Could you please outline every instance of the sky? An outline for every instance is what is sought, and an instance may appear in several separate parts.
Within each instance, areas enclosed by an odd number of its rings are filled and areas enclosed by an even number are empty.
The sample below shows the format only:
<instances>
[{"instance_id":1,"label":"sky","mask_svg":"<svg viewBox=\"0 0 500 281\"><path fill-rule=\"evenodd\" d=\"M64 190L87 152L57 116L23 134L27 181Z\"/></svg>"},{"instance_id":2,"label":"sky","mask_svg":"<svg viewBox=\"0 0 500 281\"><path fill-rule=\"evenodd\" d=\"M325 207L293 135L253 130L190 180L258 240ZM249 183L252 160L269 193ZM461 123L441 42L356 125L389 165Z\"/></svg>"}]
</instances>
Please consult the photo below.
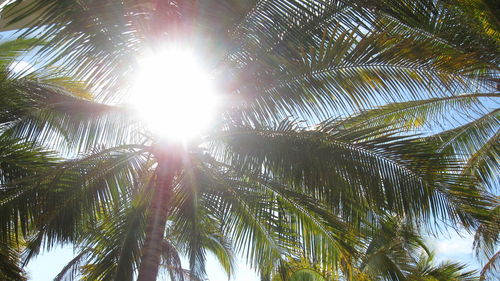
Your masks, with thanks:
<instances>
[{"instance_id":1,"label":"sky","mask_svg":"<svg viewBox=\"0 0 500 281\"><path fill-rule=\"evenodd\" d=\"M73 258L73 250L71 246L52 249L52 251L44 253L40 255L28 264L26 270L29 276L29 280L34 281L52 281L65 265L69 261ZM229 280L234 281L259 281L258 275L241 260L238 260L236 270L234 276ZM207 263L207 273L209 281L217 281L228 280L228 278L224 271L213 256L209 256ZM158 280L168 280L164 275L162 279L158 278Z\"/></svg>"},{"instance_id":2,"label":"sky","mask_svg":"<svg viewBox=\"0 0 500 281\"><path fill-rule=\"evenodd\" d=\"M446 235L442 234L439 238L431 237L426 237L429 247L436 252L436 262L448 260L469 264L468 270L479 269L480 265L473 255L472 245L473 243L473 236L469 234L459 234L451 231ZM71 245L63 248L57 248L51 251L42 254L28 264L27 271L31 281L52 281L68 261L72 259L73 255L73 251ZM259 281L258 275L250 268L245 263L242 259L238 259L235 275L229 280L234 281ZM213 256L209 256L207 264L207 273L209 281L217 281L228 280L225 273ZM160 280L168 280L166 279L157 279Z\"/></svg>"}]
</instances>

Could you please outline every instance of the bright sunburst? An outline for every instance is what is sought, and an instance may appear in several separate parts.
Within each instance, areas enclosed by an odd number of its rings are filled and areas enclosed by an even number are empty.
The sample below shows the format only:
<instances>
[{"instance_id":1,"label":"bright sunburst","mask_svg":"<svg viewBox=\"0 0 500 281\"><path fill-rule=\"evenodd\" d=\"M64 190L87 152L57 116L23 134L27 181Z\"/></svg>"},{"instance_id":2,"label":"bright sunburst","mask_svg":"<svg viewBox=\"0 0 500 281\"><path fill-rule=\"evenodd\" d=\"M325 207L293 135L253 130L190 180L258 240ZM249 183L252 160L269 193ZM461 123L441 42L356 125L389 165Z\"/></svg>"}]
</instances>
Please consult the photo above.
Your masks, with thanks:
<instances>
[{"instance_id":1,"label":"bright sunburst","mask_svg":"<svg viewBox=\"0 0 500 281\"><path fill-rule=\"evenodd\" d=\"M151 131L161 137L181 141L190 139L200 134L210 124L217 105L217 100L212 79L197 57L189 50L176 47L174 48L166 48L159 52L153 53L144 57L140 61L140 66L133 82L130 103L147 125Z\"/></svg>"}]
</instances>

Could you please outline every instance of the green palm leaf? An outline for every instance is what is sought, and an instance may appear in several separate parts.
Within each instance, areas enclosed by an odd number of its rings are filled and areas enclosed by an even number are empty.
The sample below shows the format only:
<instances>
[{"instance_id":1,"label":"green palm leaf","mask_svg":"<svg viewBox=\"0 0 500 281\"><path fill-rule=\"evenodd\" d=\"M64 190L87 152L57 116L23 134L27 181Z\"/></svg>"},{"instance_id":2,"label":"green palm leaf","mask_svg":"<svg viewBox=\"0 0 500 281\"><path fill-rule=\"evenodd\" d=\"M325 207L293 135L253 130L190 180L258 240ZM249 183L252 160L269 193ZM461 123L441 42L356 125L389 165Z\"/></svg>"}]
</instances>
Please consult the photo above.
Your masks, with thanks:
<instances>
[{"instance_id":1,"label":"green palm leaf","mask_svg":"<svg viewBox=\"0 0 500 281\"><path fill-rule=\"evenodd\" d=\"M436 148L433 144L405 137L396 136L390 131L380 135L380 129L349 128L345 129L342 122L327 122L315 130L295 126L289 122L285 122L273 128L242 126L214 136L215 143L220 145L218 157L239 170L265 174L290 187L305 190L311 194L319 194L333 208L347 215L360 206L364 206L370 210L384 209L398 212L411 216L422 214L426 217L430 214L465 220L461 222L468 224L472 222L461 214L459 202L468 198L481 198L479 191L464 182L460 183L457 173L460 168L459 162L444 155L435 153ZM480 207L484 202L478 204L467 202L472 206Z\"/></svg>"},{"instance_id":2,"label":"green palm leaf","mask_svg":"<svg viewBox=\"0 0 500 281\"><path fill-rule=\"evenodd\" d=\"M452 112L457 112L457 115L466 115L467 111L480 113L484 111L484 98L490 98L495 99L500 96L495 93L476 93L474 94L466 94L453 96L411 101L398 103L390 103L378 108L361 112L357 116L350 119L349 123L353 125L376 126L381 126L385 124L392 124L397 128L404 128L410 131L424 127L432 128L436 128L436 125L446 126L443 122L453 123L468 117L460 116L453 116Z\"/></svg>"}]
</instances>

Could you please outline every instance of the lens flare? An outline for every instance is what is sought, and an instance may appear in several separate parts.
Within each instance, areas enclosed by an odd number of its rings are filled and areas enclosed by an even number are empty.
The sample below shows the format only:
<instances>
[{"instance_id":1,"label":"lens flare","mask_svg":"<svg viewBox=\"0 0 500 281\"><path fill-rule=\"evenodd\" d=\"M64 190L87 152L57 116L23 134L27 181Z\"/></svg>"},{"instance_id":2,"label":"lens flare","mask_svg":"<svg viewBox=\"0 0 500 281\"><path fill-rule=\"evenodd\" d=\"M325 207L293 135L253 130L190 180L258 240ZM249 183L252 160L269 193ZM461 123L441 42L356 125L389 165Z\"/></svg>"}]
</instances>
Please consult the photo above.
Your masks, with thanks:
<instances>
[{"instance_id":1,"label":"lens flare","mask_svg":"<svg viewBox=\"0 0 500 281\"><path fill-rule=\"evenodd\" d=\"M131 93L129 102L147 126L149 130L160 137L181 141L185 141L197 136L205 130L210 125L217 106L217 97L215 93L213 80L198 58L190 50L178 48L167 48L163 50L143 57L139 62L139 68L132 84Z\"/></svg>"}]
</instances>

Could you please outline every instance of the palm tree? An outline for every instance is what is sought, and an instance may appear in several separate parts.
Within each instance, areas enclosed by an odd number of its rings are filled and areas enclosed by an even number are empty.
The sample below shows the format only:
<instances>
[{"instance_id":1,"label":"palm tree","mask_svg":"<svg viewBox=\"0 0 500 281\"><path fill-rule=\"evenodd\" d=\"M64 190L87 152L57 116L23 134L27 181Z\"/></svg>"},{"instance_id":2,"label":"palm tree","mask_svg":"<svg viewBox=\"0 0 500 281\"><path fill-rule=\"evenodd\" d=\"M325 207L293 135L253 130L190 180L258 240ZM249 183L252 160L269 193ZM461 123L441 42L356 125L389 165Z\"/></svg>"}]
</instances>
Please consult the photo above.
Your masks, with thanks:
<instances>
[{"instance_id":1,"label":"palm tree","mask_svg":"<svg viewBox=\"0 0 500 281\"><path fill-rule=\"evenodd\" d=\"M285 281L316 280L320 281L331 280L364 280L368 281L377 280L399 281L403 280L422 281L427 280L456 281L460 280L464 281L479 280L475 271L466 271L466 265L448 261L436 265L434 253L429 250L419 232L409 221L396 217L385 217L379 225L365 225L364 236L365 243L361 245L360 255L347 262L343 263L340 268L333 272L325 270L325 266L321 261L295 260L278 266L273 276L268 280L279 281Z\"/></svg>"},{"instance_id":2,"label":"palm tree","mask_svg":"<svg viewBox=\"0 0 500 281\"><path fill-rule=\"evenodd\" d=\"M454 155L443 155L434 143L402 136L384 126L365 127L342 119L325 121L318 126L305 126L285 119L290 115L314 121L355 111L387 101L400 101L410 98L436 98L491 87L498 69L497 55L481 50L498 42L474 32L461 32L455 37L444 31L451 26L469 26L460 12L438 1L424 1L414 7L388 0L389 5L379 6L364 2L324 1L252 1L248 2L198 1L145 2L129 1L34 1L19 11L14 5L7 11L15 21L27 18L35 11L41 11L24 35L39 34L40 40L49 42L40 52L43 58L57 64L65 71L90 84L93 97L68 93L71 87L25 80L15 94L28 98L18 102L30 111L21 111L3 134L46 144L60 151L64 140L70 144L69 149L85 153L82 157L57 163L57 169L2 195L5 200L1 207L14 215L1 218L2 233L10 233L19 223L30 224L25 231L31 254L37 253L44 241L49 245L57 242L80 241L81 229L90 229L102 216L101 212L118 208L123 196L144 197L147 202L145 233L138 272L140 280L155 280L158 270L167 222L177 222L175 231L187 245L192 272L202 274L205 255L201 242L204 219L217 223L222 233L232 239L237 249L247 251L249 261L264 274L270 273L272 262L290 259L302 246L310 256L319 248L328 253L332 266L355 252L355 227L375 213L395 212L414 219L428 220L435 216L456 221L466 226L476 226L481 222L483 210L491 204L467 178L461 177ZM181 31L185 38L201 37L208 51L223 97L237 101L220 112L218 127L186 148L144 136L136 126L126 126L127 111L108 102L119 100L134 69L134 55L162 40L175 40ZM463 47L464 40L477 43Z\"/></svg>"},{"instance_id":3,"label":"palm tree","mask_svg":"<svg viewBox=\"0 0 500 281\"><path fill-rule=\"evenodd\" d=\"M458 263L447 261L441 263L437 265L433 265L434 255L432 254L425 256L426 255L421 256L416 265L413 271L407 278L407 280L415 281L426 280L452 281L454 280L467 281L478 280L478 278L474 276L476 272L472 271L465 271L466 265Z\"/></svg>"},{"instance_id":4,"label":"palm tree","mask_svg":"<svg viewBox=\"0 0 500 281\"><path fill-rule=\"evenodd\" d=\"M138 267L140 263L140 245L144 238L145 216L146 205L145 201L129 204L124 200L123 207L103 216L95 227L84 231L84 235L80 235L82 240L75 244L78 253L64 268L54 280L76 280L73 278L80 278L77 280L132 280L133 274L133 269ZM178 233L173 232L175 226L171 225L160 246L161 252L161 261L160 268L168 272L171 280L203 280L193 272L182 268L180 256L188 254L184 251L190 248L188 244L178 237ZM233 270L233 255L230 244L214 225L203 225L200 237L200 246L203 250L212 252L219 259L220 263L230 276Z\"/></svg>"}]
</instances>

